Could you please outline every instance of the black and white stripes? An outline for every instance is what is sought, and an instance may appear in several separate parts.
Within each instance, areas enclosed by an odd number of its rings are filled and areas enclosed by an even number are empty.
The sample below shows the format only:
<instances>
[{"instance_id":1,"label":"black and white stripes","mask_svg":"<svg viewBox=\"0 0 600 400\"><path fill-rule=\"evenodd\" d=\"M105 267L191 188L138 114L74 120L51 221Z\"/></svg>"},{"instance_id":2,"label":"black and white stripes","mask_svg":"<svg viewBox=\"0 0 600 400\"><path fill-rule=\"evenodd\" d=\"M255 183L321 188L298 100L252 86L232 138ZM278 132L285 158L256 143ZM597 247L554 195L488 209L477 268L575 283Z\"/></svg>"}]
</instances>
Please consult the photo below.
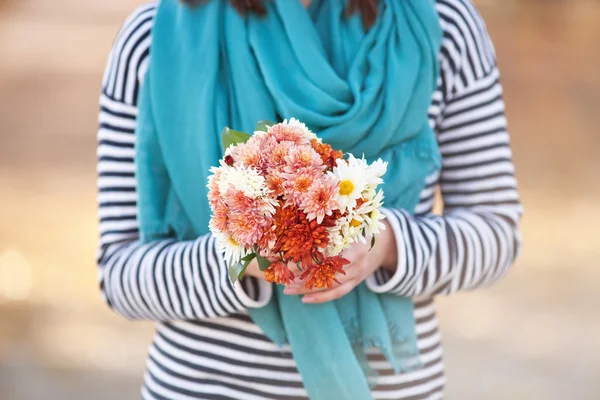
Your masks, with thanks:
<instances>
[{"instance_id":1,"label":"black and white stripes","mask_svg":"<svg viewBox=\"0 0 600 400\"><path fill-rule=\"evenodd\" d=\"M156 12L156 3L151 3L136 10L125 22L114 43L103 79L103 93L112 98L121 100L126 104L136 104L140 84L145 74L149 60L149 53L151 41L151 30Z\"/></svg>"},{"instance_id":2,"label":"black and white stripes","mask_svg":"<svg viewBox=\"0 0 600 400\"><path fill-rule=\"evenodd\" d=\"M169 240L142 245L138 242L137 201L134 156L137 95L148 65L152 26L156 9L155 3L140 8L128 18L115 41L104 77L98 136L98 196L100 227L98 266L101 290L106 301L115 311L127 318L157 321L157 332L150 348L146 374L142 391L145 399L305 399L306 395L289 349L279 349L265 337L247 315L245 309L265 305L272 295L272 286L249 277L234 288L228 280L226 266L216 250L215 240L210 234L185 243ZM519 222L521 211L514 173L494 52L482 20L468 0L438 0L436 5L444 32L440 61L441 75L429 111L430 124L436 129L443 158L441 172L430 176L414 217L402 210L386 210L397 239L400 262L396 273L377 272L368 282L371 290L415 297L418 343L424 368L407 374L394 375L390 365L378 354L371 352L368 360L381 376L372 396L377 399L440 399L443 395L444 375L439 331L432 296L490 285L504 276L520 249ZM441 188L445 213L441 216L431 215L436 185Z\"/></svg>"}]
</instances>

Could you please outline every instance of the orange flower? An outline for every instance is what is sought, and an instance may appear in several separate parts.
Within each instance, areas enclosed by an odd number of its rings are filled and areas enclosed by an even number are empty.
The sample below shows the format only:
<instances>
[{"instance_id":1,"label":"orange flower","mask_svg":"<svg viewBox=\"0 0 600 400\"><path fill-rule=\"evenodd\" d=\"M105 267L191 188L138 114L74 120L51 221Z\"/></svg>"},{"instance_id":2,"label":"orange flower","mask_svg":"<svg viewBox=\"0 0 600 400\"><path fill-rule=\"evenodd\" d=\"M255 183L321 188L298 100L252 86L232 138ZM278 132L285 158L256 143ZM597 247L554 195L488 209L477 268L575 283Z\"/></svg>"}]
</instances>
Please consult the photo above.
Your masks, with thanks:
<instances>
[{"instance_id":1,"label":"orange flower","mask_svg":"<svg viewBox=\"0 0 600 400\"><path fill-rule=\"evenodd\" d=\"M316 139L312 139L311 144L312 148L319 154L324 164L328 166L329 168L333 168L336 164L336 160L343 157L343 152L340 150L335 151L329 144L319 143Z\"/></svg>"},{"instance_id":2,"label":"orange flower","mask_svg":"<svg viewBox=\"0 0 600 400\"><path fill-rule=\"evenodd\" d=\"M341 256L336 256L324 259L321 264L315 264L303 272L300 279L304 281L304 287L310 290L315 288L319 289L332 288L333 282L340 283L334 276L338 273L346 274L342 266L349 264L351 262Z\"/></svg>"},{"instance_id":3,"label":"orange flower","mask_svg":"<svg viewBox=\"0 0 600 400\"><path fill-rule=\"evenodd\" d=\"M264 272L265 279L269 282L278 284L287 285L294 281L295 277L293 273L288 268L286 264L280 260L272 263Z\"/></svg>"},{"instance_id":4,"label":"orange flower","mask_svg":"<svg viewBox=\"0 0 600 400\"><path fill-rule=\"evenodd\" d=\"M279 206L276 207L276 211L273 217L274 217L275 234L278 238L284 233L288 226L292 224L296 220L297 210L295 206L284 207L284 203L281 199L279 202Z\"/></svg>"},{"instance_id":5,"label":"orange flower","mask_svg":"<svg viewBox=\"0 0 600 400\"><path fill-rule=\"evenodd\" d=\"M288 206L283 209L279 216L275 213L275 222L277 225L279 233L277 242L272 250L276 253L283 253L283 258L288 261L296 262L301 262L303 267L313 264L313 258L319 250L327 246L329 238L327 227L323 224L318 224L316 220L308 221L305 214L302 211L296 210L294 206Z\"/></svg>"}]
</instances>

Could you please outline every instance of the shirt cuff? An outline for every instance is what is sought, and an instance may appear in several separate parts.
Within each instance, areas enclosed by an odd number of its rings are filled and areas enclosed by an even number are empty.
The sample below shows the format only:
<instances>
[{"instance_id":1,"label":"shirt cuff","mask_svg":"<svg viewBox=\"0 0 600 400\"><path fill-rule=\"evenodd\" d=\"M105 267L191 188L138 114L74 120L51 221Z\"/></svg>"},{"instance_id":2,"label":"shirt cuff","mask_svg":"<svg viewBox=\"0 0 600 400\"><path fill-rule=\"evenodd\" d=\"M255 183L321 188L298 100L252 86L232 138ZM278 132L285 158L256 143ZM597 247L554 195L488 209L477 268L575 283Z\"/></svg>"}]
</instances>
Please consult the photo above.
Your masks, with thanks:
<instances>
[{"instance_id":1,"label":"shirt cuff","mask_svg":"<svg viewBox=\"0 0 600 400\"><path fill-rule=\"evenodd\" d=\"M388 209L382 208L381 212L385 215L388 222L391 227L395 237L398 255L398 263L394 272L381 268L365 279L365 283L370 290L376 293L388 293L392 291L397 291L399 285L406 274L405 253L406 250L404 241L404 237L399 219L401 216Z\"/></svg>"},{"instance_id":2,"label":"shirt cuff","mask_svg":"<svg viewBox=\"0 0 600 400\"><path fill-rule=\"evenodd\" d=\"M240 280L236 281L234 288L236 294L243 305L247 308L261 308L268 304L272 297L273 293L273 286L272 284L261 279L257 279L252 277L244 277Z\"/></svg>"}]
</instances>

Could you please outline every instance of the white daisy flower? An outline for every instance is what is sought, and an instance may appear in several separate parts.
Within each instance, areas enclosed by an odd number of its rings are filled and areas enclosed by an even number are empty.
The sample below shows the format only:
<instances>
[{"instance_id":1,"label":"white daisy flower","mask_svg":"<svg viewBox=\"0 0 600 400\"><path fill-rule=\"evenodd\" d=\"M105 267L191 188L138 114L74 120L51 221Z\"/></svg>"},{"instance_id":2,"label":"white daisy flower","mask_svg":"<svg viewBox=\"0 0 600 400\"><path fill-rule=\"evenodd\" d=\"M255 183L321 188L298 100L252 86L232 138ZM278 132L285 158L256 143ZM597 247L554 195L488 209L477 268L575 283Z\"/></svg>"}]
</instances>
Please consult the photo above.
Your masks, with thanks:
<instances>
[{"instance_id":1,"label":"white daisy flower","mask_svg":"<svg viewBox=\"0 0 600 400\"><path fill-rule=\"evenodd\" d=\"M329 237L328 245L325 249L325 254L329 257L337 256L344 250L347 244L343 237L339 226L335 226L328 229Z\"/></svg>"},{"instance_id":2,"label":"white daisy flower","mask_svg":"<svg viewBox=\"0 0 600 400\"><path fill-rule=\"evenodd\" d=\"M355 243L361 232L361 228L356 225L351 218L343 217L337 221L335 226L328 229L329 235L329 240L327 248L325 249L327 256L335 256L340 254L344 250L348 248L353 243Z\"/></svg>"},{"instance_id":3,"label":"white daisy flower","mask_svg":"<svg viewBox=\"0 0 600 400\"><path fill-rule=\"evenodd\" d=\"M383 204L383 191L381 189L373 199L362 206L366 206L363 211L362 217L365 223L365 232L367 237L378 234L382 230L386 229L385 225L381 221L386 217L380 210Z\"/></svg>"},{"instance_id":4,"label":"white daisy flower","mask_svg":"<svg viewBox=\"0 0 600 400\"><path fill-rule=\"evenodd\" d=\"M363 216L370 213L375 207L381 206L381 202L383 198L383 193L381 189L378 194L374 189L373 191L373 195L368 198L364 196L363 197L366 201L363 203L353 211L353 217L359 220L359 221L363 221Z\"/></svg>"},{"instance_id":5,"label":"white daisy flower","mask_svg":"<svg viewBox=\"0 0 600 400\"><path fill-rule=\"evenodd\" d=\"M347 243L350 244L360 241L364 243L366 242L362 234L363 228L363 222L355 218L350 217L347 225L343 226L341 232Z\"/></svg>"},{"instance_id":6,"label":"white daisy flower","mask_svg":"<svg viewBox=\"0 0 600 400\"><path fill-rule=\"evenodd\" d=\"M379 159L367 167L367 182L365 190L363 192L363 198L366 200L370 200L374 198L376 194L376 189L379 184L383 183L383 179L381 177L386 173L387 169L387 162L385 162Z\"/></svg>"},{"instance_id":7,"label":"white daisy flower","mask_svg":"<svg viewBox=\"0 0 600 400\"><path fill-rule=\"evenodd\" d=\"M374 184L366 184L365 189L362 193L362 198L368 202L374 199L377 193L376 190L378 185ZM365 202L363 205L366 204Z\"/></svg>"},{"instance_id":8,"label":"white daisy flower","mask_svg":"<svg viewBox=\"0 0 600 400\"><path fill-rule=\"evenodd\" d=\"M387 171L387 169L388 163L383 161L380 157L379 159L373 162L369 167L370 170L373 176L377 178L381 178Z\"/></svg>"},{"instance_id":9,"label":"white daisy flower","mask_svg":"<svg viewBox=\"0 0 600 400\"><path fill-rule=\"evenodd\" d=\"M250 252L248 250L236 242L232 236L226 233L221 232L217 230L213 230L213 233L217 239L220 251L224 254L224 258L227 264L227 265L231 266L237 264L244 257Z\"/></svg>"},{"instance_id":10,"label":"white daisy flower","mask_svg":"<svg viewBox=\"0 0 600 400\"><path fill-rule=\"evenodd\" d=\"M365 228L365 232L368 237L378 234L381 230L385 230L386 226L381 221L385 219L385 215L381 212L379 208L375 208L372 212L364 216L366 224Z\"/></svg>"},{"instance_id":11,"label":"white daisy flower","mask_svg":"<svg viewBox=\"0 0 600 400\"><path fill-rule=\"evenodd\" d=\"M366 189L367 179L366 170L357 159L350 155L349 160L337 159L337 166L333 168L333 172L330 173L339 180L339 191L337 200L340 211L345 212L348 208L352 209L356 207L358 199L362 197L362 192Z\"/></svg>"}]
</instances>

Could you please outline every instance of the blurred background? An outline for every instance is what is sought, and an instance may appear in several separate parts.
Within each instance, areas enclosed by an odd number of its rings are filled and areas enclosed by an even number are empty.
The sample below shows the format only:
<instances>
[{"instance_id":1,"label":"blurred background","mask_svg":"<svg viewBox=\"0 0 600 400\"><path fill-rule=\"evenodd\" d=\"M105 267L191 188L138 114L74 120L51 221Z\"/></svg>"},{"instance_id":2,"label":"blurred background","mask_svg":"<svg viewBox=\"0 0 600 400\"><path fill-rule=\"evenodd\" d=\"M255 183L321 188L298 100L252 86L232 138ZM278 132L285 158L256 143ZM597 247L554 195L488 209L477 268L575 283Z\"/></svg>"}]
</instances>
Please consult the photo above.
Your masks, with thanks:
<instances>
[{"instance_id":1,"label":"blurred background","mask_svg":"<svg viewBox=\"0 0 600 400\"><path fill-rule=\"evenodd\" d=\"M134 0L0 0L0 400L61 399L138 399L147 345L152 331L150 323L130 323L119 318L103 305L98 291L94 257L97 237L95 207L95 143L99 88L108 51L123 20L141 2ZM600 399L600 291L600 209L600 130L596 119L600 109L600 2L569 0L476 0L494 41L503 77L512 142L525 215L523 222L524 252L506 279L492 289L437 300L446 350L447 399Z\"/></svg>"}]
</instances>

